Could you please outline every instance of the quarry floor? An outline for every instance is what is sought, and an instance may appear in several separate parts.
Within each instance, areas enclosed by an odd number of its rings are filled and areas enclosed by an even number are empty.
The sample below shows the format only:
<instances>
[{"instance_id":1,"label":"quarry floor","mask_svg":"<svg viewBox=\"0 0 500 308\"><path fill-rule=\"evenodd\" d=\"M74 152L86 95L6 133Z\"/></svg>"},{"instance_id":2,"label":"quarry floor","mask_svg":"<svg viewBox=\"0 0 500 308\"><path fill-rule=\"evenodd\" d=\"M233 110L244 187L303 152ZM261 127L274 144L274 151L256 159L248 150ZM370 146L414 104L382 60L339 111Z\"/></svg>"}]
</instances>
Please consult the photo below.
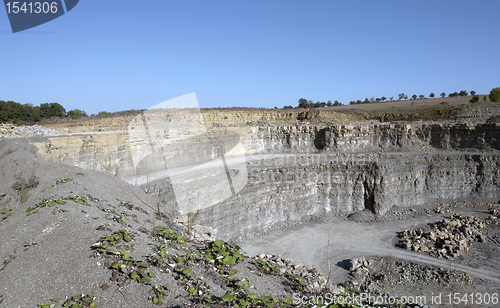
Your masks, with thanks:
<instances>
[{"instance_id":1,"label":"quarry floor","mask_svg":"<svg viewBox=\"0 0 500 308\"><path fill-rule=\"evenodd\" d=\"M342 282L347 280L349 272L346 268L349 259L364 257L368 260L372 258L390 256L403 260L445 269L453 269L462 271L478 279L478 283L469 290L439 290L443 292L500 292L500 267L497 262L500 258L500 229L490 229L485 232L486 238L486 243L475 243L468 252L452 260L439 259L425 254L409 251L396 247L398 240L398 232L409 229L416 229L449 217L452 213L437 213L427 214L419 213L402 219L388 219L384 221L354 221L347 219L337 219L327 222L313 223L275 230L260 236L243 240L241 246L249 255L262 254L271 254L280 255L285 258L291 258L303 264L317 267L320 272L334 282ZM410 290L406 287L395 286L387 292L400 296L431 295L436 292L436 288L428 285L422 285ZM485 217L489 215L485 208L456 208L452 211L459 214Z\"/></svg>"}]
</instances>

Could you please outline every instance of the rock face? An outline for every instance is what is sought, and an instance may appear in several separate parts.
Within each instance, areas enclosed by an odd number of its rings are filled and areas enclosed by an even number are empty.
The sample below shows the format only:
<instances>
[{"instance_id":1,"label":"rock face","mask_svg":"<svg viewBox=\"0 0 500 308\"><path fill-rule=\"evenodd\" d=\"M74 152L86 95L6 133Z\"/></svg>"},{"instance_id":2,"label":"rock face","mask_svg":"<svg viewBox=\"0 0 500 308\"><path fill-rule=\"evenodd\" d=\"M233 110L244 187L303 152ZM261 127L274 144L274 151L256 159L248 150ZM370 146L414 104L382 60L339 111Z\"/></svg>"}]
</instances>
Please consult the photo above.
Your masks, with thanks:
<instances>
[{"instance_id":1,"label":"rock face","mask_svg":"<svg viewBox=\"0 0 500 308\"><path fill-rule=\"evenodd\" d=\"M499 199L498 185L500 178L498 174L499 157L494 155L448 154L450 155L396 157L380 160L376 162L351 161L343 163L334 161L310 167L291 166L287 167L250 169L250 182L235 198L227 200L216 206L200 211L193 216L193 220L197 223L210 226L218 230L221 237L237 234L241 236L249 235L288 225L306 222L314 218L323 217L330 215L344 215L368 209L378 214L383 214L393 206L415 206L434 200L455 200L474 197L493 199Z\"/></svg>"},{"instance_id":2,"label":"rock face","mask_svg":"<svg viewBox=\"0 0 500 308\"><path fill-rule=\"evenodd\" d=\"M376 214L383 214L395 205L409 207L435 200L457 200L465 198L475 198L497 201L500 197L500 157L497 153L500 148L500 124L495 121L471 124L463 123L353 123L331 122L348 120L347 116L334 113L328 116L310 111L248 113L244 110L227 113L215 110L203 114L205 124L219 136L238 136L243 150L226 153L227 159L247 156L248 181L242 190L233 191L232 196L214 206L204 207L197 204L187 211L179 211L180 195L176 196L168 179L159 180L158 173L165 169L160 156L135 166L131 154L131 148L135 146L125 128L131 117L123 119L109 129L105 129L106 123L98 124L98 129L108 131L92 134L55 136L30 141L39 149L39 154L49 160L105 172L124 179L133 184L148 182L147 190L163 195L165 202L164 211L179 216L180 221L211 227L221 238L249 236L271 229L333 215L346 215L367 209ZM165 149L163 153L178 153L174 167L187 167L188 162L201 162L203 157L216 160L220 154L182 128L182 123L190 121L190 114L185 114L169 120L180 124L162 139L161 130L154 139ZM210 168L190 175L184 184L193 185L210 176ZM201 199L220 192L210 184L203 184ZM87 130L93 126L81 124L77 127L69 127L69 131ZM230 167L226 170L228 174L240 172ZM172 131L177 143L172 143Z\"/></svg>"},{"instance_id":3,"label":"rock face","mask_svg":"<svg viewBox=\"0 0 500 308\"><path fill-rule=\"evenodd\" d=\"M366 124L332 125L306 123L302 124L279 125L268 123L257 126L216 127L214 131L221 135L230 133L237 134L244 145L246 154L269 154L334 153L399 152L441 150L461 150L465 149L482 150L500 149L500 123L488 123L472 125L460 124ZM126 177L138 174L131 160L130 148L134 146L127 131L109 131L104 133L50 137L43 141L38 140L31 142L39 148L42 155L50 160L101 171L121 177ZM206 145L198 140L192 138L181 129L172 131L176 138L182 141L185 148L190 148L195 152L207 152ZM164 147L172 146L165 136ZM178 146L177 151L182 147Z\"/></svg>"}]
</instances>

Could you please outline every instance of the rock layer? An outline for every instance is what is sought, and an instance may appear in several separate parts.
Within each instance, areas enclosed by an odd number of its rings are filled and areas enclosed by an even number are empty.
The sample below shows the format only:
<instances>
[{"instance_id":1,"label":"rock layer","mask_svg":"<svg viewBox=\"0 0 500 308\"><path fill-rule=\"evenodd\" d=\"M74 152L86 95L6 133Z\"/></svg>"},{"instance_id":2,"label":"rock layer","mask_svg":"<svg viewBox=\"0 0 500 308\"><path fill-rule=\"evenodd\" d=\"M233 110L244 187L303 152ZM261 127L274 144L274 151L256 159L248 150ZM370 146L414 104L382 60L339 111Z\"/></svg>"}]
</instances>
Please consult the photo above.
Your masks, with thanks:
<instances>
[{"instance_id":1,"label":"rock layer","mask_svg":"<svg viewBox=\"0 0 500 308\"><path fill-rule=\"evenodd\" d=\"M325 118L311 112L274 114L251 118L255 120L274 120L277 116L281 122L258 122L253 126L240 122L249 116L231 112L225 122L221 119L223 112L204 114L205 121L220 135L230 134L239 136L248 164L248 181L243 189L234 193L232 197L214 206L189 208L189 223L211 226L222 238L249 236L271 229L334 215L344 215L366 210L382 215L394 205L411 207L435 200L457 200L467 198L477 198L497 201L500 197L499 177L500 124L493 121L473 124L459 123L358 123L348 124L325 122ZM135 167L130 152L132 146L127 131L114 130L102 133L50 137L31 141L38 149L41 155L50 160L101 171L126 179L132 183L164 169L160 159L153 159ZM172 137L155 140L171 152L179 152L184 146L186 161L196 161L198 155L215 159L219 155L181 129L175 130L175 140L181 142L172 147ZM149 183L149 190L165 195L165 211L179 214L173 190L168 180ZM195 185L199 179L209 176L210 170L202 170L186 179L186 185ZM218 191L208 184L204 189L207 195ZM228 158L242 156L241 152L226 154ZM175 161L175 167L183 167L184 160ZM190 120L188 114L182 119L173 119L180 122ZM228 174L239 171L229 168ZM178 219L188 221L187 215ZM299 116L305 122L297 123Z\"/></svg>"}]
</instances>

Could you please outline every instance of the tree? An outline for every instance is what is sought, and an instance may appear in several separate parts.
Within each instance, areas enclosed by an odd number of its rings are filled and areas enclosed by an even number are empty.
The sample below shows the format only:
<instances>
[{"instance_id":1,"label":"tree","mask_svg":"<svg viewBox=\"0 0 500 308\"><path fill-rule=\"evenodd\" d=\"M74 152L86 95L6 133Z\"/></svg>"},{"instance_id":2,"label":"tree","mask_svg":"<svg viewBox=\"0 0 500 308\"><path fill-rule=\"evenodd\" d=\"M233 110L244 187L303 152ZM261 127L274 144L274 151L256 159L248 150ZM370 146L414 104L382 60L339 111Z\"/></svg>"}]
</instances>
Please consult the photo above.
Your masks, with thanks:
<instances>
[{"instance_id":1,"label":"tree","mask_svg":"<svg viewBox=\"0 0 500 308\"><path fill-rule=\"evenodd\" d=\"M446 96L445 92L442 92L440 96L443 98Z\"/></svg>"},{"instance_id":2,"label":"tree","mask_svg":"<svg viewBox=\"0 0 500 308\"><path fill-rule=\"evenodd\" d=\"M341 103L337 100L335 100L334 105L335 106L340 106L343 104Z\"/></svg>"},{"instance_id":3,"label":"tree","mask_svg":"<svg viewBox=\"0 0 500 308\"><path fill-rule=\"evenodd\" d=\"M300 98L298 102L298 107L296 108L307 108L308 106L308 101L305 99L304 98Z\"/></svg>"},{"instance_id":4,"label":"tree","mask_svg":"<svg viewBox=\"0 0 500 308\"><path fill-rule=\"evenodd\" d=\"M419 99L424 99L425 97L425 95L421 94L420 96L419 94Z\"/></svg>"},{"instance_id":5,"label":"tree","mask_svg":"<svg viewBox=\"0 0 500 308\"><path fill-rule=\"evenodd\" d=\"M398 94L399 101L400 100L401 100L405 98L405 94L403 93L402 93Z\"/></svg>"},{"instance_id":6,"label":"tree","mask_svg":"<svg viewBox=\"0 0 500 308\"><path fill-rule=\"evenodd\" d=\"M59 117L66 117L66 111L64 107L58 103L44 103L39 106L34 106L29 103L25 104L21 104L13 101L0 101L0 122L5 122L10 121L16 123L22 122L27 123L34 123L39 122L42 118ZM85 111L77 110L79 115L86 116Z\"/></svg>"},{"instance_id":7,"label":"tree","mask_svg":"<svg viewBox=\"0 0 500 308\"><path fill-rule=\"evenodd\" d=\"M381 99L381 101L386 101L387 99L387 98L383 96Z\"/></svg>"},{"instance_id":8,"label":"tree","mask_svg":"<svg viewBox=\"0 0 500 308\"><path fill-rule=\"evenodd\" d=\"M40 105L40 114L42 118L59 117L61 118L66 116L66 111L64 107L58 103L53 103L47 104L49 103L44 103Z\"/></svg>"},{"instance_id":9,"label":"tree","mask_svg":"<svg viewBox=\"0 0 500 308\"><path fill-rule=\"evenodd\" d=\"M364 103L360 100L357 100L356 103L357 104L361 104Z\"/></svg>"},{"instance_id":10,"label":"tree","mask_svg":"<svg viewBox=\"0 0 500 308\"><path fill-rule=\"evenodd\" d=\"M40 110L39 106L35 107L31 104L25 104L20 106L20 109L22 114L21 116L21 120L29 123L38 122L39 122L41 118L40 115Z\"/></svg>"},{"instance_id":11,"label":"tree","mask_svg":"<svg viewBox=\"0 0 500 308\"><path fill-rule=\"evenodd\" d=\"M415 93L413 96L412 94L412 99L415 100L417 99L417 95Z\"/></svg>"},{"instance_id":12,"label":"tree","mask_svg":"<svg viewBox=\"0 0 500 308\"><path fill-rule=\"evenodd\" d=\"M332 104L331 100L328 100L327 105L329 108L330 106L331 108Z\"/></svg>"},{"instance_id":13,"label":"tree","mask_svg":"<svg viewBox=\"0 0 500 308\"><path fill-rule=\"evenodd\" d=\"M371 102L370 101L368 98L364 98L366 99L363 101L363 104L367 104Z\"/></svg>"},{"instance_id":14,"label":"tree","mask_svg":"<svg viewBox=\"0 0 500 308\"><path fill-rule=\"evenodd\" d=\"M0 122L7 122L9 119L10 111L10 107L6 102L2 101L0 101Z\"/></svg>"},{"instance_id":15,"label":"tree","mask_svg":"<svg viewBox=\"0 0 500 308\"><path fill-rule=\"evenodd\" d=\"M464 90L461 90L459 94L459 96L468 96L468 92Z\"/></svg>"},{"instance_id":16,"label":"tree","mask_svg":"<svg viewBox=\"0 0 500 308\"><path fill-rule=\"evenodd\" d=\"M491 102L500 102L500 87L496 87L498 88L493 88L490 92L490 93L489 97Z\"/></svg>"},{"instance_id":17,"label":"tree","mask_svg":"<svg viewBox=\"0 0 500 308\"><path fill-rule=\"evenodd\" d=\"M450 97L458 97L459 95L459 93L457 92L452 92L454 93L450 93L449 96Z\"/></svg>"},{"instance_id":18,"label":"tree","mask_svg":"<svg viewBox=\"0 0 500 308\"><path fill-rule=\"evenodd\" d=\"M77 119L79 118L86 117L88 116L85 111L79 110L80 109L75 109L70 111L69 112L68 110L67 115L73 119ZM277 109L277 107L274 108Z\"/></svg>"},{"instance_id":19,"label":"tree","mask_svg":"<svg viewBox=\"0 0 500 308\"><path fill-rule=\"evenodd\" d=\"M55 103L50 103L50 106L51 112L53 115L61 118L66 116L66 111L64 107L58 103L53 102Z\"/></svg>"},{"instance_id":20,"label":"tree","mask_svg":"<svg viewBox=\"0 0 500 308\"><path fill-rule=\"evenodd\" d=\"M470 91L470 95L472 95L472 96L476 95L476 92L474 91Z\"/></svg>"},{"instance_id":21,"label":"tree","mask_svg":"<svg viewBox=\"0 0 500 308\"><path fill-rule=\"evenodd\" d=\"M478 102L479 100L479 96L477 95L473 95L471 99L470 98L469 102L474 103Z\"/></svg>"},{"instance_id":22,"label":"tree","mask_svg":"<svg viewBox=\"0 0 500 308\"><path fill-rule=\"evenodd\" d=\"M408 98L408 97L405 93L404 99L407 100Z\"/></svg>"},{"instance_id":23,"label":"tree","mask_svg":"<svg viewBox=\"0 0 500 308\"><path fill-rule=\"evenodd\" d=\"M9 113L9 119L16 123L21 119L22 112L21 111L21 104L17 103L13 101L8 101L6 102L9 107L10 112Z\"/></svg>"},{"instance_id":24,"label":"tree","mask_svg":"<svg viewBox=\"0 0 500 308\"><path fill-rule=\"evenodd\" d=\"M294 108L290 105L286 106L284 106L283 109L292 109Z\"/></svg>"},{"instance_id":25,"label":"tree","mask_svg":"<svg viewBox=\"0 0 500 308\"><path fill-rule=\"evenodd\" d=\"M435 96L435 95L432 91L429 95L430 98L434 98Z\"/></svg>"}]
</instances>

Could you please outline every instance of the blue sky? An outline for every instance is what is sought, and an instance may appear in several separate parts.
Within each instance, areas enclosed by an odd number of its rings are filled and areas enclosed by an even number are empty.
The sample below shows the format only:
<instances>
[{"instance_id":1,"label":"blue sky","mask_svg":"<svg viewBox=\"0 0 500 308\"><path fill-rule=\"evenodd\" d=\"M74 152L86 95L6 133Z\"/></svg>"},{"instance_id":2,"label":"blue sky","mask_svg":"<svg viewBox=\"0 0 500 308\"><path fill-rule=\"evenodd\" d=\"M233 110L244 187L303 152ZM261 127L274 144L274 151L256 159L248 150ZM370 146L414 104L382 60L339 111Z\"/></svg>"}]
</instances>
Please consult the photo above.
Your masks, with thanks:
<instances>
[{"instance_id":1,"label":"blue sky","mask_svg":"<svg viewBox=\"0 0 500 308\"><path fill-rule=\"evenodd\" d=\"M472 90L484 95L500 84L500 17L500 0L464 1L403 1L360 1L300 1L268 0L264 1L180 0L82 0L73 10L51 22L13 35L5 10L0 9L0 100L10 100L37 105L46 102L59 102L68 110L78 108L90 113L148 108L160 102L195 91L201 107L228 107L237 106L270 108L296 104L301 97L315 101L337 100L345 104L352 100L374 97L395 97L402 92L411 95Z\"/></svg>"}]
</instances>

